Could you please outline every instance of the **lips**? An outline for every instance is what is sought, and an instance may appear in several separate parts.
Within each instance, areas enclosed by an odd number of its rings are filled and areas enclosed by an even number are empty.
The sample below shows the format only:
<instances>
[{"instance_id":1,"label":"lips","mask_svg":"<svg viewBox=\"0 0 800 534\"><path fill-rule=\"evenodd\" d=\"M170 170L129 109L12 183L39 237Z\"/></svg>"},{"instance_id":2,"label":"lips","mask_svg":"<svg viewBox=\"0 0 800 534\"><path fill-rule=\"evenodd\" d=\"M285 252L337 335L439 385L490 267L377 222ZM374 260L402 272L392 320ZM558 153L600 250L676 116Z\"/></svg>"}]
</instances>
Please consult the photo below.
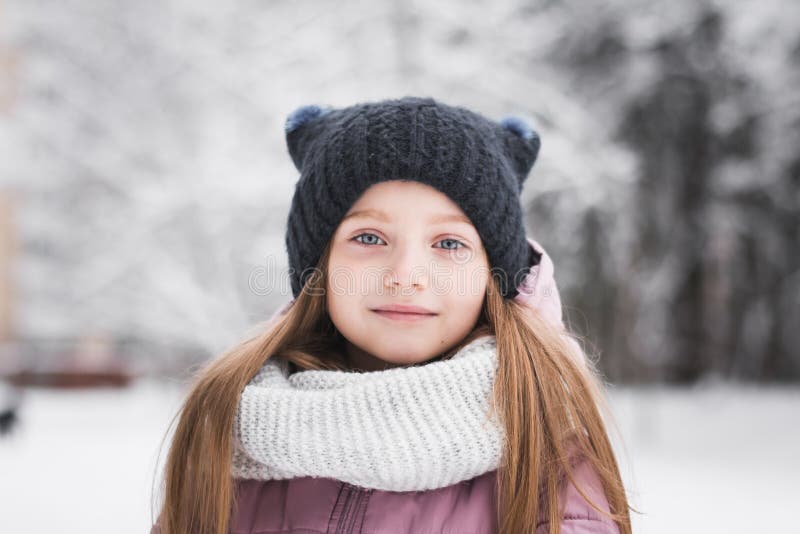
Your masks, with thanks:
<instances>
[{"instance_id":1,"label":"lips","mask_svg":"<svg viewBox=\"0 0 800 534\"><path fill-rule=\"evenodd\" d=\"M436 315L436 313L426 308L420 306L406 305L386 305L388 306L383 306L373 309L373 311L380 312L385 312L420 315Z\"/></svg>"},{"instance_id":2,"label":"lips","mask_svg":"<svg viewBox=\"0 0 800 534\"><path fill-rule=\"evenodd\" d=\"M418 306L400 305L390 305L372 309L373 312L382 317L396 321L414 322L429 319L437 315L436 313L426 308Z\"/></svg>"}]
</instances>

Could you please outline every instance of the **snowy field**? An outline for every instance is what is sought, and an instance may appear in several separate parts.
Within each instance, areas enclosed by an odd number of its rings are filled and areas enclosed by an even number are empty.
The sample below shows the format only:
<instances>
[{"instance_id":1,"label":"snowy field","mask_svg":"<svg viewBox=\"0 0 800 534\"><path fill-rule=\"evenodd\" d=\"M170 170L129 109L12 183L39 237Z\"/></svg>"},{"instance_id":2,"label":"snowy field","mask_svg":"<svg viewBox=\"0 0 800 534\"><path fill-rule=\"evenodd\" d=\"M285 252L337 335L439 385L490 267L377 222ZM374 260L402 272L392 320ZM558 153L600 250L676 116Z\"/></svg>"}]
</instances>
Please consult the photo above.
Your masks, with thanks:
<instances>
[{"instance_id":1,"label":"snowy field","mask_svg":"<svg viewBox=\"0 0 800 534\"><path fill-rule=\"evenodd\" d=\"M622 388L612 391L611 399L627 449L618 451L633 506L643 513L634 515L634 532L647 534L692 533L800 532L796 512L800 503L800 429L797 424L800 411L800 388L763 388L717 386L701 389L642 389ZM125 391L63 392L28 390L17 432L0 441L0 529L3 534L28 534L52 532L92 534L148 533L150 523L150 494L160 441L183 393L178 387L143 381Z\"/></svg>"}]
</instances>

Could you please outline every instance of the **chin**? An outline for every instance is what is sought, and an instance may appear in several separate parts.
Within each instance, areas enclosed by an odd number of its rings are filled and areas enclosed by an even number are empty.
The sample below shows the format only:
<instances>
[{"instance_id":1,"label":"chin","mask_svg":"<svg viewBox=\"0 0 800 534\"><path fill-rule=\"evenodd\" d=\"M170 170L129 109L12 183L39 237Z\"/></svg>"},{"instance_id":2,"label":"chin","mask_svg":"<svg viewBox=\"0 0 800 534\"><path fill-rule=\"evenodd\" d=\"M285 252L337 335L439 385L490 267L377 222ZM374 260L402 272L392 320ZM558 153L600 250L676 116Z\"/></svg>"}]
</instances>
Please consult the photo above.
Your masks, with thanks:
<instances>
[{"instance_id":1,"label":"chin","mask_svg":"<svg viewBox=\"0 0 800 534\"><path fill-rule=\"evenodd\" d=\"M424 362L434 357L436 354L430 354L430 351L422 350L406 346L404 351L403 342L389 347L377 347L372 353L382 360L395 365L410 365Z\"/></svg>"}]
</instances>

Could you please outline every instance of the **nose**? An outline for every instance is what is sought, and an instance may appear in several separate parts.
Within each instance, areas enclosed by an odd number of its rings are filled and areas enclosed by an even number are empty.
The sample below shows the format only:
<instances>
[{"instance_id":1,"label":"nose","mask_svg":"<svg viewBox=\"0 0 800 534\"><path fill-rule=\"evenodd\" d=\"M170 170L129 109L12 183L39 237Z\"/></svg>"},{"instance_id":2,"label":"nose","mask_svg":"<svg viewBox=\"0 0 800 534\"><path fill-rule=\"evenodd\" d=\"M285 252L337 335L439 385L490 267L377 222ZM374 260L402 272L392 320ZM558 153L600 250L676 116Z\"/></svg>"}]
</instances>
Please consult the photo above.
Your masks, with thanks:
<instances>
[{"instance_id":1,"label":"nose","mask_svg":"<svg viewBox=\"0 0 800 534\"><path fill-rule=\"evenodd\" d=\"M392 253L391 260L388 266L388 272L384 279L384 285L387 289L404 291L409 288L425 289L429 283L428 267L425 263L429 257L417 247L406 245L400 245Z\"/></svg>"}]
</instances>

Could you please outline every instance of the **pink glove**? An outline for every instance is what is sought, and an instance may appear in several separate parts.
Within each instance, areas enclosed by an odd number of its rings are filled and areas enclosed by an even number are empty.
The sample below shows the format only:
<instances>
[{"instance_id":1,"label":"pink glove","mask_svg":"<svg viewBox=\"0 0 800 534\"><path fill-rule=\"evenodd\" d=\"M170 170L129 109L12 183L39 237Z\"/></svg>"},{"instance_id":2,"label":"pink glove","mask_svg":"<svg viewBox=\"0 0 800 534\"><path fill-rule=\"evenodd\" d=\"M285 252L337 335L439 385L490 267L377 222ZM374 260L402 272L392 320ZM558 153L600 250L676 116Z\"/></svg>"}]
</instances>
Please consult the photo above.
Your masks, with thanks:
<instances>
[{"instance_id":1,"label":"pink glove","mask_svg":"<svg viewBox=\"0 0 800 534\"><path fill-rule=\"evenodd\" d=\"M528 237L529 244L538 252L542 254L539 264L532 267L517 289L519 293L514 300L525 305L539 313L545 320L563 328L562 310L560 297L554 277L554 266L550 257L541 245L535 240Z\"/></svg>"}]
</instances>

